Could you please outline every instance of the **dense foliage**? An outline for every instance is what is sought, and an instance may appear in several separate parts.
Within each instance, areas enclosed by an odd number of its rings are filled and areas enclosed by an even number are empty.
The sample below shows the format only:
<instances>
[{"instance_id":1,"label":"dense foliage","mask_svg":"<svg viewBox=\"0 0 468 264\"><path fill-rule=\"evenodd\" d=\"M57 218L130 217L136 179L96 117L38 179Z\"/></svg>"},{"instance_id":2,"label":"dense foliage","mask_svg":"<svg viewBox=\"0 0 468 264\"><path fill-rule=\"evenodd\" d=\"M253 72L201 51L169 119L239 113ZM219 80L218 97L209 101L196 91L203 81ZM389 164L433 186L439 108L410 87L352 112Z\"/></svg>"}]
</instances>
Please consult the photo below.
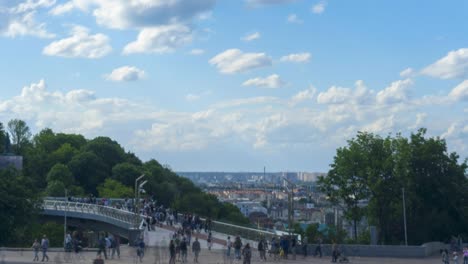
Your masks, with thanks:
<instances>
[{"instance_id":1,"label":"dense foliage","mask_svg":"<svg viewBox=\"0 0 468 264\"><path fill-rule=\"evenodd\" d=\"M408 240L412 245L430 241L445 241L453 235L468 235L468 180L466 176L467 164L466 160L460 163L458 154L448 152L445 140L438 138L427 138L425 129L420 129L417 133L411 134L408 139L400 135L383 137L369 133L358 133L357 137L348 141L348 146L338 149L330 170L327 176L319 178L319 185L321 190L326 193L330 201L344 208L346 217L356 225L365 215L372 225L376 225L378 229L380 242L385 244L394 243L399 244L404 241L403 208L402 190L405 189L408 235ZM355 227L354 238L360 238Z\"/></svg>"},{"instance_id":2,"label":"dense foliage","mask_svg":"<svg viewBox=\"0 0 468 264\"><path fill-rule=\"evenodd\" d=\"M8 123L8 133L0 122L0 150L4 150L7 136L11 135L12 141L11 148L12 154L22 155L24 159L24 167L21 173L10 171L2 171L2 179L0 187L0 208L2 213L0 221L11 225L1 225L0 233L7 234L2 231L14 230L17 225L24 224L34 210L29 210L34 206L24 201L34 202L30 195L34 193L40 193L44 196L63 196L66 188L69 195L85 197L90 195L103 196L109 198L134 198L134 180L143 173L148 182L144 187L146 195L153 195L159 204L177 209L181 212L192 212L215 219L222 219L241 224L248 222L236 207L220 202L213 196L204 193L189 180L178 176L168 168L163 166L155 160L143 162L132 153L125 151L119 143L107 137L99 137L89 140L81 135L72 134L56 133L49 129L44 129L37 134L33 136L25 122L21 120L13 120ZM30 192L28 187L38 191Z\"/></svg>"}]
</instances>

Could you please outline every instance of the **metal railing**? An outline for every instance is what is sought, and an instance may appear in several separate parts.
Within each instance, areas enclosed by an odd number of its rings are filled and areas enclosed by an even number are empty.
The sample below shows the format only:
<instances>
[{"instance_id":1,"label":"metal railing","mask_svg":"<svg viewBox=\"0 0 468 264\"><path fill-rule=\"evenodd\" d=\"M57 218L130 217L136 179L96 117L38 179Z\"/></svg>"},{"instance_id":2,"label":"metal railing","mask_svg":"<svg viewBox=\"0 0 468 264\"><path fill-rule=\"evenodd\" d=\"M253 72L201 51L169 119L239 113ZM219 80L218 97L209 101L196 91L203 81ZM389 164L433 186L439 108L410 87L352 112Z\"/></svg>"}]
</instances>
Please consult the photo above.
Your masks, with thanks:
<instances>
[{"instance_id":1,"label":"metal railing","mask_svg":"<svg viewBox=\"0 0 468 264\"><path fill-rule=\"evenodd\" d=\"M124 210L111 207L93 204L66 201L57 199L52 200L48 199L43 201L43 209L60 211L63 212L73 212L93 215L102 216L108 219L116 220L121 222L127 224L129 229L136 229L143 230L145 221L143 214L138 216L135 213ZM273 237L278 235L275 232L240 226L232 224L216 221L212 221L212 230L216 232L234 237L238 235L246 239L258 241L261 237L269 240ZM204 221L207 220L203 218L200 220ZM182 217L181 213L178 217Z\"/></svg>"},{"instance_id":2,"label":"metal railing","mask_svg":"<svg viewBox=\"0 0 468 264\"><path fill-rule=\"evenodd\" d=\"M129 225L129 227L140 227L140 224L143 218L131 212L111 207L84 203L63 201L59 200L44 200L43 205L43 209L60 211L67 212L72 212L102 216L109 219L116 220Z\"/></svg>"}]
</instances>

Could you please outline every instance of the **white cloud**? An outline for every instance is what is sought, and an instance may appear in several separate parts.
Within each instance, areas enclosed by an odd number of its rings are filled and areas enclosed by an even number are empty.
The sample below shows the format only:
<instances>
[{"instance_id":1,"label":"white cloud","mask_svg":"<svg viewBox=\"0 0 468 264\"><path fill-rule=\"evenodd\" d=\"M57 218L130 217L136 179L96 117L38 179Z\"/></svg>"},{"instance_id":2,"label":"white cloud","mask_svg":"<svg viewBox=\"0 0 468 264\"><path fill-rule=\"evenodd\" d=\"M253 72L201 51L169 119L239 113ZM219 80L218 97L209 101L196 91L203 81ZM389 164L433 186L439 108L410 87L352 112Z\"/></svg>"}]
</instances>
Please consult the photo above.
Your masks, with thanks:
<instances>
[{"instance_id":1,"label":"white cloud","mask_svg":"<svg viewBox=\"0 0 468 264\"><path fill-rule=\"evenodd\" d=\"M56 3L56 0L28 0L26 1L21 3L12 9L13 12L18 13L29 12L27 11L35 10L39 8L48 8L52 6Z\"/></svg>"},{"instance_id":2,"label":"white cloud","mask_svg":"<svg viewBox=\"0 0 468 264\"><path fill-rule=\"evenodd\" d=\"M142 70L136 67L132 66L124 66L115 69L109 74L105 76L106 79L112 81L119 82L123 82L136 81L144 78L146 73Z\"/></svg>"},{"instance_id":3,"label":"white cloud","mask_svg":"<svg viewBox=\"0 0 468 264\"><path fill-rule=\"evenodd\" d=\"M287 22L293 24L301 24L304 22L295 14L289 14L287 18Z\"/></svg>"},{"instance_id":4,"label":"white cloud","mask_svg":"<svg viewBox=\"0 0 468 264\"><path fill-rule=\"evenodd\" d=\"M270 66L272 65L272 59L264 53L245 53L238 49L228 49L212 58L209 62L212 65L216 66L218 70L222 73L226 74L230 74L244 72L259 68Z\"/></svg>"},{"instance_id":5,"label":"white cloud","mask_svg":"<svg viewBox=\"0 0 468 264\"><path fill-rule=\"evenodd\" d=\"M456 101L468 101L468 80L464 80L464 81L451 90L451 91L448 96L452 99Z\"/></svg>"},{"instance_id":6,"label":"white cloud","mask_svg":"<svg viewBox=\"0 0 468 264\"><path fill-rule=\"evenodd\" d=\"M205 50L201 49L192 49L190 52L191 55L201 55L205 53Z\"/></svg>"},{"instance_id":7,"label":"white cloud","mask_svg":"<svg viewBox=\"0 0 468 264\"><path fill-rule=\"evenodd\" d=\"M410 68L406 68L406 69L400 72L400 76L404 78L412 77L413 76L415 72L414 73L414 69Z\"/></svg>"},{"instance_id":8,"label":"white cloud","mask_svg":"<svg viewBox=\"0 0 468 264\"><path fill-rule=\"evenodd\" d=\"M256 33L252 33L245 36L240 39L244 41L246 42L249 42L260 38L261 36L259 32L254 32Z\"/></svg>"},{"instance_id":9,"label":"white cloud","mask_svg":"<svg viewBox=\"0 0 468 264\"><path fill-rule=\"evenodd\" d=\"M301 53L291 54L281 57L280 61L283 62L292 62L301 63L305 63L310 61L311 55L310 53L304 52L305 53Z\"/></svg>"},{"instance_id":10,"label":"white cloud","mask_svg":"<svg viewBox=\"0 0 468 264\"><path fill-rule=\"evenodd\" d=\"M399 80L394 82L389 86L385 88L385 89L378 92L376 98L378 103L381 104L388 104L404 102L408 100L409 96L409 89L408 89L413 83L414 82L410 79L407 79L403 80Z\"/></svg>"},{"instance_id":11,"label":"white cloud","mask_svg":"<svg viewBox=\"0 0 468 264\"><path fill-rule=\"evenodd\" d=\"M89 29L81 26L73 26L70 35L70 37L55 41L51 43L43 49L43 54L51 56L56 56L68 58L85 58L94 59L104 57L112 51L112 48L109 43L109 38L103 34L89 35Z\"/></svg>"},{"instance_id":12,"label":"white cloud","mask_svg":"<svg viewBox=\"0 0 468 264\"><path fill-rule=\"evenodd\" d=\"M61 15L76 9L84 12L93 14L98 24L107 27L121 29L136 28L153 27L176 23L185 23L189 22L198 16L209 11L214 7L216 0L204 0L188 1L172 0L168 1L152 0L71 0L63 4L57 5L50 13L56 15Z\"/></svg>"},{"instance_id":13,"label":"white cloud","mask_svg":"<svg viewBox=\"0 0 468 264\"><path fill-rule=\"evenodd\" d=\"M440 59L436 62L428 66L422 70L422 73L429 76L438 78L443 79L464 78L468 78L468 48L464 48L453 51L450 51L446 56Z\"/></svg>"},{"instance_id":14,"label":"white cloud","mask_svg":"<svg viewBox=\"0 0 468 264\"><path fill-rule=\"evenodd\" d=\"M281 80L280 76L276 74L273 74L269 76L264 78L260 77L253 78L246 81L241 85L246 86L254 86L266 88L279 88L284 86L287 84L282 80Z\"/></svg>"},{"instance_id":15,"label":"white cloud","mask_svg":"<svg viewBox=\"0 0 468 264\"><path fill-rule=\"evenodd\" d=\"M315 94L317 93L317 89L315 87L311 86L307 89L299 92L293 96L292 97L289 103L292 107L293 106L297 104L306 100L310 100L314 98Z\"/></svg>"},{"instance_id":16,"label":"white cloud","mask_svg":"<svg viewBox=\"0 0 468 264\"><path fill-rule=\"evenodd\" d=\"M335 86L330 87L327 91L319 93L317 97L317 102L320 104L366 104L371 102L374 94L374 91L368 89L364 84L362 80L358 80L355 84L355 89L341 87Z\"/></svg>"},{"instance_id":17,"label":"white cloud","mask_svg":"<svg viewBox=\"0 0 468 264\"><path fill-rule=\"evenodd\" d=\"M315 4L312 8L312 12L315 14L321 14L325 11L327 3L326 1L320 1L319 3Z\"/></svg>"},{"instance_id":18,"label":"white cloud","mask_svg":"<svg viewBox=\"0 0 468 264\"><path fill-rule=\"evenodd\" d=\"M200 95L192 94L187 94L185 98L187 101L192 102L199 100L201 97Z\"/></svg>"},{"instance_id":19,"label":"white cloud","mask_svg":"<svg viewBox=\"0 0 468 264\"><path fill-rule=\"evenodd\" d=\"M179 47L187 44L192 41L192 33L190 28L181 24L170 24L172 25L167 25L149 28L145 28L141 30L136 41L130 43L125 46L123 52L124 54L141 53L155 53L160 54L172 52Z\"/></svg>"}]
</instances>

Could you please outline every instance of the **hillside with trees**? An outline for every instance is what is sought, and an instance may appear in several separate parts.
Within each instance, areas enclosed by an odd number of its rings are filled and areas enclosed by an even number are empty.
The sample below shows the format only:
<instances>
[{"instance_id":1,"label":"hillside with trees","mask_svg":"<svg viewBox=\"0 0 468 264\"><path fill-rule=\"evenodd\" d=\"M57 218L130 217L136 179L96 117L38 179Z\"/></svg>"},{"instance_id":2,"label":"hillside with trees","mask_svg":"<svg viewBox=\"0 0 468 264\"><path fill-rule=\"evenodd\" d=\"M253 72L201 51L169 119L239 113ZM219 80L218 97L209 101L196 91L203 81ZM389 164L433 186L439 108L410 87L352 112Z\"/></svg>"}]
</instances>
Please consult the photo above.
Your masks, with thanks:
<instances>
[{"instance_id":1,"label":"hillside with trees","mask_svg":"<svg viewBox=\"0 0 468 264\"><path fill-rule=\"evenodd\" d=\"M66 188L69 195L80 197L90 196L112 198L134 198L134 180L144 173L148 182L144 187L147 195L153 195L159 204L176 209L182 212L190 212L215 219L240 224L247 224L248 220L241 214L237 207L224 203L219 202L215 196L203 192L188 179L180 177L154 159L144 162L139 159L135 154L127 151L117 142L108 137L97 137L93 139L86 139L83 135L74 134L56 133L50 129L44 129L33 136L25 121L20 120L11 120L8 124L6 129L0 122L0 150L4 151L9 137L11 144L11 154L22 155L24 160L24 166L21 172L11 169L1 171L2 181L0 188L0 201L1 221L8 224L2 226L2 230L16 230L23 225L22 220L31 218L37 209L37 204L43 196L64 196ZM24 210L13 212L17 208L24 208ZM0 245L7 240L0 238ZM26 199L27 204L19 204ZM18 190L10 188L17 185Z\"/></svg>"}]
</instances>

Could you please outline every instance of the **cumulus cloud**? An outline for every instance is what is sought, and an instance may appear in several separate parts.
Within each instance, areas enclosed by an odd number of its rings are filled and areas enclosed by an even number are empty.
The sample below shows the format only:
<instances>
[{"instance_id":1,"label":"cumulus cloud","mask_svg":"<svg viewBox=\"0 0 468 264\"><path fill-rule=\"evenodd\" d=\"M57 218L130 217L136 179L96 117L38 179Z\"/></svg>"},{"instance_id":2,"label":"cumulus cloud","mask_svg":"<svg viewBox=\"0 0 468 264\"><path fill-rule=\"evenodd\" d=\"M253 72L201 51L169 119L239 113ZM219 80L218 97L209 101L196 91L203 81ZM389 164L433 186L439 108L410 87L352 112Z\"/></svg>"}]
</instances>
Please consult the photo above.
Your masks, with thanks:
<instances>
[{"instance_id":1,"label":"cumulus cloud","mask_svg":"<svg viewBox=\"0 0 468 264\"><path fill-rule=\"evenodd\" d=\"M293 24L301 24L304 22L295 14L289 14L287 18L287 22Z\"/></svg>"},{"instance_id":2,"label":"cumulus cloud","mask_svg":"<svg viewBox=\"0 0 468 264\"><path fill-rule=\"evenodd\" d=\"M414 73L414 69L410 68L406 68L406 69L400 72L400 76L404 78L412 77L413 76L415 72Z\"/></svg>"},{"instance_id":3,"label":"cumulus cloud","mask_svg":"<svg viewBox=\"0 0 468 264\"><path fill-rule=\"evenodd\" d=\"M74 26L71 30L70 37L55 41L46 46L43 50L43 54L51 56L56 56L68 58L85 58L94 59L103 57L109 54L113 50L109 43L109 38L103 34L99 34L91 35L88 28L81 26Z\"/></svg>"},{"instance_id":4,"label":"cumulus cloud","mask_svg":"<svg viewBox=\"0 0 468 264\"><path fill-rule=\"evenodd\" d=\"M179 47L187 44L192 41L192 33L190 28L181 24L170 24L172 25L167 25L149 28L145 28L141 30L136 41L130 43L125 46L123 52L124 54L141 53L155 53L160 54L172 52Z\"/></svg>"},{"instance_id":5,"label":"cumulus cloud","mask_svg":"<svg viewBox=\"0 0 468 264\"><path fill-rule=\"evenodd\" d=\"M457 101L468 101L468 80L464 80L464 81L451 90L451 91L448 96L449 96L450 99Z\"/></svg>"},{"instance_id":6,"label":"cumulus cloud","mask_svg":"<svg viewBox=\"0 0 468 264\"><path fill-rule=\"evenodd\" d=\"M256 33L252 33L245 36L241 38L242 40L246 42L250 42L254 40L259 39L261 36L259 32L254 32Z\"/></svg>"},{"instance_id":7,"label":"cumulus cloud","mask_svg":"<svg viewBox=\"0 0 468 264\"><path fill-rule=\"evenodd\" d=\"M108 80L118 82L123 82L136 81L144 78L146 73L142 70L136 67L132 66L124 66L115 69L109 74L108 74L104 77Z\"/></svg>"},{"instance_id":8,"label":"cumulus cloud","mask_svg":"<svg viewBox=\"0 0 468 264\"><path fill-rule=\"evenodd\" d=\"M314 14L321 14L325 11L327 3L326 1L320 1L320 2L315 4L312 8L313 9L311 9Z\"/></svg>"},{"instance_id":9,"label":"cumulus cloud","mask_svg":"<svg viewBox=\"0 0 468 264\"><path fill-rule=\"evenodd\" d=\"M422 70L422 73L429 76L438 78L443 79L464 78L468 78L468 48L464 48L453 51L450 51L446 56L440 59L436 62L428 66Z\"/></svg>"},{"instance_id":10,"label":"cumulus cloud","mask_svg":"<svg viewBox=\"0 0 468 264\"><path fill-rule=\"evenodd\" d=\"M36 0L38 1L28 0L28 1L17 3L20 1L9 1L0 4L0 35L12 38L20 36L32 36L42 38L52 38L56 36L46 30L46 23L41 23L36 21L36 14L39 9L49 7L55 4L55 0Z\"/></svg>"},{"instance_id":11,"label":"cumulus cloud","mask_svg":"<svg viewBox=\"0 0 468 264\"><path fill-rule=\"evenodd\" d=\"M292 62L301 63L305 63L310 61L311 55L310 53L304 52L305 53L301 53L291 54L281 57L280 61L283 62Z\"/></svg>"},{"instance_id":12,"label":"cumulus cloud","mask_svg":"<svg viewBox=\"0 0 468 264\"><path fill-rule=\"evenodd\" d=\"M254 86L266 88L279 88L285 86L286 84L280 77L280 76L276 74L273 74L269 76L264 78L260 77L253 78L246 81L241 85L245 86Z\"/></svg>"},{"instance_id":13,"label":"cumulus cloud","mask_svg":"<svg viewBox=\"0 0 468 264\"><path fill-rule=\"evenodd\" d=\"M335 86L330 87L327 91L319 93L317 97L317 102L320 104L364 104L368 103L372 100L374 92L368 89L364 84L363 80L358 80L355 84L355 89L347 88L343 87Z\"/></svg>"},{"instance_id":14,"label":"cumulus cloud","mask_svg":"<svg viewBox=\"0 0 468 264\"><path fill-rule=\"evenodd\" d=\"M292 106L296 105L297 104L306 100L310 100L314 98L315 94L317 93L317 89L315 87L311 86L308 89L301 91L291 97L289 104Z\"/></svg>"},{"instance_id":15,"label":"cumulus cloud","mask_svg":"<svg viewBox=\"0 0 468 264\"><path fill-rule=\"evenodd\" d=\"M222 73L227 74L231 74L249 71L255 69L270 66L272 65L272 59L264 53L245 53L238 49L228 49L212 58L209 62L212 65L216 66L218 70Z\"/></svg>"},{"instance_id":16,"label":"cumulus cloud","mask_svg":"<svg viewBox=\"0 0 468 264\"><path fill-rule=\"evenodd\" d=\"M201 14L208 12L214 7L216 0L207 0L185 1L176 0L172 1L144 0L71 0L54 8L51 13L55 15L61 15L74 10L80 10L87 13L92 13L96 19L96 22L100 25L110 28L122 29L152 27L178 23L187 23Z\"/></svg>"},{"instance_id":17,"label":"cumulus cloud","mask_svg":"<svg viewBox=\"0 0 468 264\"><path fill-rule=\"evenodd\" d=\"M378 103L383 104L388 104L404 102L408 100L409 96L409 89L408 89L413 83L414 82L410 79L407 79L403 80L399 80L394 82L389 86L385 88L385 89L378 92L376 98Z\"/></svg>"}]
</instances>

